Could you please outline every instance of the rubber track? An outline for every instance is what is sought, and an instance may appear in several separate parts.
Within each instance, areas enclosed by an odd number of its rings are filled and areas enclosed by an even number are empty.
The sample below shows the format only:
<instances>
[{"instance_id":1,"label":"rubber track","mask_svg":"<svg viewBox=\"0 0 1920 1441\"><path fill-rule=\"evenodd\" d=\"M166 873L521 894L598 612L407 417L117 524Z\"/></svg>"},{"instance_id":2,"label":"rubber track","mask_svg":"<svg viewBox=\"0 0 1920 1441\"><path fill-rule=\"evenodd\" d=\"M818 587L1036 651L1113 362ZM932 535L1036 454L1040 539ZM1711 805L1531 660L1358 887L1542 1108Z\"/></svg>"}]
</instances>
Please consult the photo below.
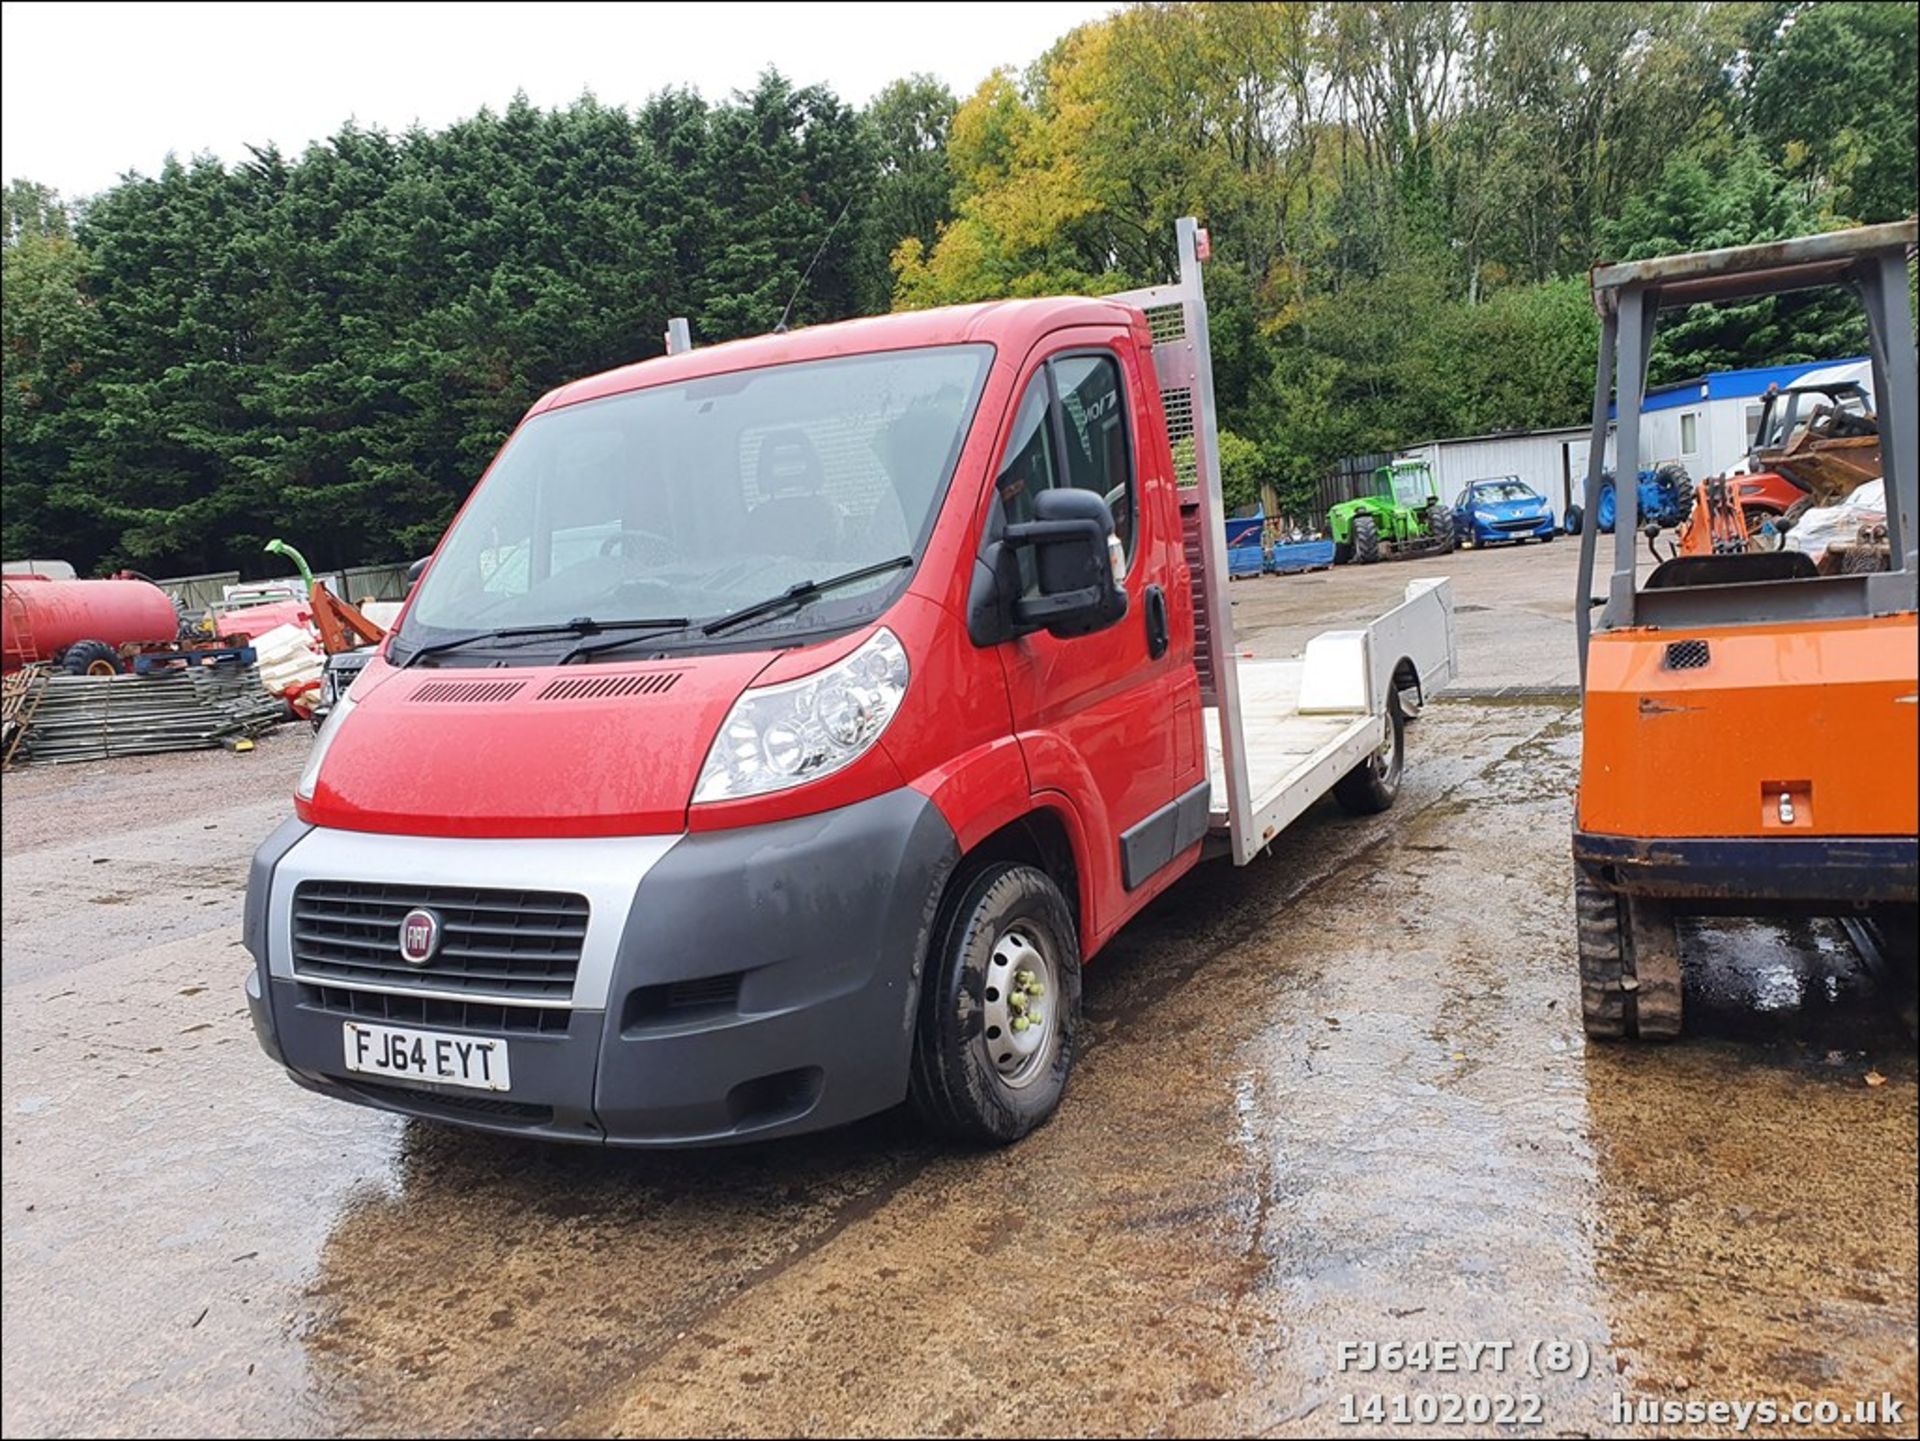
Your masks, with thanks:
<instances>
[{"instance_id":1,"label":"rubber track","mask_svg":"<svg viewBox=\"0 0 1920 1441\"><path fill-rule=\"evenodd\" d=\"M1621 922L1619 896L1593 879L1584 867L1576 867L1575 894L1578 956L1580 969L1583 1023L1588 1036L1620 1039L1628 1034L1628 983L1632 973Z\"/></svg>"}]
</instances>

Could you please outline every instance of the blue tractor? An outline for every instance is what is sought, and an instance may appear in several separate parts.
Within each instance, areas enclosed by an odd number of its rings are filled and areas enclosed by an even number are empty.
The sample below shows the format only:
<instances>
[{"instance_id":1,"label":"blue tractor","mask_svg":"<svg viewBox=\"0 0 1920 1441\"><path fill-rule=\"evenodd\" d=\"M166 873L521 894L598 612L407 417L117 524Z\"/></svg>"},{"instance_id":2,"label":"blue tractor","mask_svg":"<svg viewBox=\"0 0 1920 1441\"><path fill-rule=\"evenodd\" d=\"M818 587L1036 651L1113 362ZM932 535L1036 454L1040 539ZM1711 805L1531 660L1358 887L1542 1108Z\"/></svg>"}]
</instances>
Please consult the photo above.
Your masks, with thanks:
<instances>
[{"instance_id":1,"label":"blue tractor","mask_svg":"<svg viewBox=\"0 0 1920 1441\"><path fill-rule=\"evenodd\" d=\"M1637 499L1638 518L1642 527L1652 522L1663 529L1677 527L1687 519L1693 504L1693 483L1685 468L1676 462L1670 462L1653 469L1638 472ZM1615 529L1617 510L1615 479L1610 470L1602 473L1601 487L1594 517L1597 528L1602 534L1611 534ZM1567 507L1565 522L1567 534L1578 534L1584 521L1583 508L1577 504Z\"/></svg>"}]
</instances>

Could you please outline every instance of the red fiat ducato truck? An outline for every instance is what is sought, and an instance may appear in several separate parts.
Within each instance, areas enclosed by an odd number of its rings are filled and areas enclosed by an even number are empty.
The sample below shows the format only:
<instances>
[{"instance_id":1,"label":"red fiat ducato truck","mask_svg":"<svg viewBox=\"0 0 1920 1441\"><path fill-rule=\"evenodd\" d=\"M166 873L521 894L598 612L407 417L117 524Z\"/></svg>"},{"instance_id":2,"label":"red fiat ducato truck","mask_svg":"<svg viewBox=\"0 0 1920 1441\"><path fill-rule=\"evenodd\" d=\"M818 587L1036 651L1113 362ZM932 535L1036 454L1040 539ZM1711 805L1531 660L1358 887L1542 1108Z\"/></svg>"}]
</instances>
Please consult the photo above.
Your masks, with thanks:
<instances>
[{"instance_id":1,"label":"red fiat ducato truck","mask_svg":"<svg viewBox=\"0 0 1920 1441\"><path fill-rule=\"evenodd\" d=\"M288 819L255 855L247 897L248 997L260 1044L302 1086L347 1100L498 1132L639 1146L707 1144L794 1133L854 1120L909 1099L938 1130L981 1143L1017 1140L1057 1108L1077 1052L1081 967L1139 910L1214 849L1244 864L1328 790L1356 812L1385 809L1401 782L1403 722L1453 671L1453 619L1445 581L1413 581L1406 602L1368 627L1320 634L1294 662L1240 658L1232 639L1201 265L1206 235L1180 221L1180 283L1108 298L1023 300L864 319L675 354L563 386L532 407L447 532L389 637L322 727Z\"/></svg>"}]
</instances>

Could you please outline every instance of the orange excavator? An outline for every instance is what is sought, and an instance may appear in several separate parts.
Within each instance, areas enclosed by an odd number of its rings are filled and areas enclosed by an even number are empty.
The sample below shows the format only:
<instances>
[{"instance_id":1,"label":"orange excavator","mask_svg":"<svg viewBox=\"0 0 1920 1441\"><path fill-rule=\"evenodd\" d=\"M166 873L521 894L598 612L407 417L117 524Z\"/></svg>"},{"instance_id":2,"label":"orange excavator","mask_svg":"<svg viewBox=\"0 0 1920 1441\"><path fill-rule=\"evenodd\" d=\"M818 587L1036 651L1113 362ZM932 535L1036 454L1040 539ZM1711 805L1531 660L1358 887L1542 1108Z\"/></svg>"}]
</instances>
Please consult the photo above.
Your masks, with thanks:
<instances>
[{"instance_id":1,"label":"orange excavator","mask_svg":"<svg viewBox=\"0 0 1920 1441\"><path fill-rule=\"evenodd\" d=\"M1641 571L1633 488L1621 488L1610 568L1594 594L1598 536L1582 533L1576 611L1585 737L1572 847L1584 1027L1592 1037L1661 1038L1680 1034L1684 1016L1684 962L1674 921L1686 914L1835 916L1904 971L1913 969L1920 862L1920 551L1920 498L1916 494L1916 361L1907 287L1917 226L1910 220L1771 243L1595 267L1591 282L1602 330L1586 491L1590 511L1597 500L1617 361L1617 473L1636 474L1647 360L1662 310L1834 285L1852 290L1867 314L1886 503L1884 538L1866 536L1834 573L1800 549L1755 549L1727 480L1702 483L1694 548Z\"/></svg>"},{"instance_id":2,"label":"orange excavator","mask_svg":"<svg viewBox=\"0 0 1920 1441\"><path fill-rule=\"evenodd\" d=\"M1808 507L1832 505L1865 482L1881 477L1883 468L1878 422L1861 376L1870 366L1853 363L1814 373L1785 389L1769 388L1745 467L1697 483L1692 510L1680 530L1676 546L1678 554L1727 554L1751 548L1767 549Z\"/></svg>"}]
</instances>

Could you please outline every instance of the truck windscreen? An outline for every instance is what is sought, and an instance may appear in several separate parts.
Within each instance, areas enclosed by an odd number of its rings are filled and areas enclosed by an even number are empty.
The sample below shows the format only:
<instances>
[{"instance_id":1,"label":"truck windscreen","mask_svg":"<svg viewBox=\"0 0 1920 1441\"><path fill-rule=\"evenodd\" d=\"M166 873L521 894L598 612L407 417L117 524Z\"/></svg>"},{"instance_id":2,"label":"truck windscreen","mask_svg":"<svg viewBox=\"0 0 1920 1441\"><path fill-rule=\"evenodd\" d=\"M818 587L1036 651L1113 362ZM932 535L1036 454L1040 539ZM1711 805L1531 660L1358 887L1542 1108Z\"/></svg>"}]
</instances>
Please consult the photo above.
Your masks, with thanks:
<instances>
[{"instance_id":1,"label":"truck windscreen","mask_svg":"<svg viewBox=\"0 0 1920 1441\"><path fill-rule=\"evenodd\" d=\"M988 346L944 346L756 368L566 406L530 419L512 438L440 549L409 609L401 639L407 646L425 646L466 633L648 616L712 618L809 580L920 551L954 470L993 354ZM808 624L823 628L862 612L901 575L884 572L809 609ZM522 639L510 648L541 648Z\"/></svg>"}]
</instances>

